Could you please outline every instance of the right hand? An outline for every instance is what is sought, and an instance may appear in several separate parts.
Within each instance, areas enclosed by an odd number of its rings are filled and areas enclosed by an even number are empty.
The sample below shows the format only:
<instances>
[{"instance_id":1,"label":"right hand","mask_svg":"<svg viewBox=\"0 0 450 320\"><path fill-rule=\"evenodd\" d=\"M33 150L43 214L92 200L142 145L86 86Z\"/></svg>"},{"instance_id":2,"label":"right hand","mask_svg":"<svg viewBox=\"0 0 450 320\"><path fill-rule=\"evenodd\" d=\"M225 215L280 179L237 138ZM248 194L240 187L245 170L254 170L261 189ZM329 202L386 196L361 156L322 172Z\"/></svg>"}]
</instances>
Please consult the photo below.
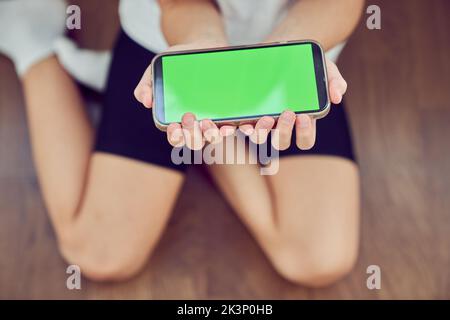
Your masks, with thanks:
<instances>
[{"instance_id":1,"label":"right hand","mask_svg":"<svg viewBox=\"0 0 450 320\"><path fill-rule=\"evenodd\" d=\"M167 138L170 144L175 147L181 147L185 145L192 150L198 150L204 147L205 141L212 143L220 143L224 137L234 134L236 127L228 125L223 125L219 127L209 119L198 121L193 113L184 113L181 123L171 123L167 129ZM145 71L139 83L134 91L135 98L147 108L151 108L153 100L152 89L152 66L150 65ZM202 48L226 46L223 42L200 41L194 43L177 45L170 47L167 51L189 50Z\"/></svg>"}]
</instances>

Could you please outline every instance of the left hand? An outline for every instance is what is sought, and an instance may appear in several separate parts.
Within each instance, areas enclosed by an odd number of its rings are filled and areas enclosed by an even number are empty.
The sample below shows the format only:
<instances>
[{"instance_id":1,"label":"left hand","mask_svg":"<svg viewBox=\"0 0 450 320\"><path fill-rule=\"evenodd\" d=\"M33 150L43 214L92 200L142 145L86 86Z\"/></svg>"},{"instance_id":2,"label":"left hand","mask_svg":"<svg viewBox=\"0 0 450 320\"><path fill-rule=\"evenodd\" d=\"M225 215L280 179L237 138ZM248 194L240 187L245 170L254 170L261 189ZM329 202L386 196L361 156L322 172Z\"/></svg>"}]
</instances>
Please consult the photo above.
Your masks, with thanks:
<instances>
[{"instance_id":1,"label":"left hand","mask_svg":"<svg viewBox=\"0 0 450 320\"><path fill-rule=\"evenodd\" d=\"M245 124L238 127L242 132L250 137L251 141L257 144L261 144L265 142L271 129L275 127L272 138L273 147L279 150L285 150L290 147L292 134L295 126L296 142L298 149L307 150L314 146L316 134L316 120L310 116L305 114L296 115L293 111L284 111L276 122L273 117L265 116L258 120L255 125L251 124ZM328 84L330 99L333 104L339 104L342 100L343 96L347 89L347 84L338 69L335 63L326 58L326 63L328 78Z\"/></svg>"}]
</instances>

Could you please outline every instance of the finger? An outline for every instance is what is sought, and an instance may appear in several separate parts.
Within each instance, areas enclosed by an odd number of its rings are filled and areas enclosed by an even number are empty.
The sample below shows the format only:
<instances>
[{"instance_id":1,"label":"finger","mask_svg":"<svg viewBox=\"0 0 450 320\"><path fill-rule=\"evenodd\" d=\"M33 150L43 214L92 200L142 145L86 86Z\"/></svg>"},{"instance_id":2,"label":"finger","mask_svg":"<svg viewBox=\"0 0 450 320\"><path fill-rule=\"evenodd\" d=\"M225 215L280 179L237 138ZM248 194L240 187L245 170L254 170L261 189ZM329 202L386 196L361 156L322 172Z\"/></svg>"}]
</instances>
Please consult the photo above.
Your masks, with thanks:
<instances>
[{"instance_id":1,"label":"finger","mask_svg":"<svg viewBox=\"0 0 450 320\"><path fill-rule=\"evenodd\" d=\"M330 60L328 58L326 63L327 67L328 81L329 92L331 100L335 104L341 103L343 95L346 93L347 87L347 83L341 74L337 66Z\"/></svg>"},{"instance_id":2,"label":"finger","mask_svg":"<svg viewBox=\"0 0 450 320\"><path fill-rule=\"evenodd\" d=\"M272 136L272 145L275 149L280 150L285 150L290 147L292 135L296 119L296 114L291 111L284 111L280 116L277 122L276 130L273 131Z\"/></svg>"},{"instance_id":3,"label":"finger","mask_svg":"<svg viewBox=\"0 0 450 320\"><path fill-rule=\"evenodd\" d=\"M299 149L303 150L307 150L312 148L315 142L316 134L316 120L305 114L297 115L296 122L296 144Z\"/></svg>"},{"instance_id":4,"label":"finger","mask_svg":"<svg viewBox=\"0 0 450 320\"><path fill-rule=\"evenodd\" d=\"M199 123L195 117L192 113L187 113L183 115L181 125L182 125L185 143L188 148L192 150L199 150L203 147L204 143L203 135L202 134Z\"/></svg>"},{"instance_id":5,"label":"finger","mask_svg":"<svg viewBox=\"0 0 450 320\"><path fill-rule=\"evenodd\" d=\"M330 94L331 102L335 104L339 104L342 100L343 96L345 93L347 88L347 84L345 80L337 80L335 79L329 82L329 92Z\"/></svg>"},{"instance_id":6,"label":"finger","mask_svg":"<svg viewBox=\"0 0 450 320\"><path fill-rule=\"evenodd\" d=\"M265 142L267 139L269 133L273 126L274 126L275 122L274 118L267 116L265 116L260 119L257 122L255 126L254 132L250 135L250 139L253 143L257 144L261 144Z\"/></svg>"},{"instance_id":7,"label":"finger","mask_svg":"<svg viewBox=\"0 0 450 320\"><path fill-rule=\"evenodd\" d=\"M171 123L167 128L167 138L170 144L174 147L183 147L185 143L185 141L182 128L180 124L178 123Z\"/></svg>"},{"instance_id":8,"label":"finger","mask_svg":"<svg viewBox=\"0 0 450 320\"><path fill-rule=\"evenodd\" d=\"M251 124L244 124L240 126L239 125L239 129L244 135L249 136L254 132L254 126Z\"/></svg>"},{"instance_id":9,"label":"finger","mask_svg":"<svg viewBox=\"0 0 450 320\"><path fill-rule=\"evenodd\" d=\"M220 128L220 134L222 137L226 137L230 136L234 134L236 130L236 127L234 126L229 125L225 125L221 127Z\"/></svg>"},{"instance_id":10,"label":"finger","mask_svg":"<svg viewBox=\"0 0 450 320\"><path fill-rule=\"evenodd\" d=\"M202 131L204 137L207 142L214 144L220 142L221 140L219 129L215 123L211 120L207 119L206 120L202 120L200 123L200 127Z\"/></svg>"},{"instance_id":11,"label":"finger","mask_svg":"<svg viewBox=\"0 0 450 320\"><path fill-rule=\"evenodd\" d=\"M153 100L152 93L152 69L151 64L145 71L141 79L136 87L134 91L134 95L136 99L146 107L151 109Z\"/></svg>"}]
</instances>

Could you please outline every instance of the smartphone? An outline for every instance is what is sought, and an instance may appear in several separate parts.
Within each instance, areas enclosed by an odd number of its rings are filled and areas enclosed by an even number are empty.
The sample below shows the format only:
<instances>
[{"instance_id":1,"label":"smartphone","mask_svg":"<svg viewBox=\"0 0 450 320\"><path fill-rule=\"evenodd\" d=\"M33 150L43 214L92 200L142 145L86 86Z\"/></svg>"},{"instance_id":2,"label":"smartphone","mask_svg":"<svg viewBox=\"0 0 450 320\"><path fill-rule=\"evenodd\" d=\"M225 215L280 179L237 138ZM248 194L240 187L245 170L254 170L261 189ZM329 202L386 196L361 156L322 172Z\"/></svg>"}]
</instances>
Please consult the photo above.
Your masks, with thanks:
<instances>
[{"instance_id":1,"label":"smartphone","mask_svg":"<svg viewBox=\"0 0 450 320\"><path fill-rule=\"evenodd\" d=\"M253 122L265 115L277 117L285 110L289 109L298 114L305 113L317 118L324 117L329 111L330 103L324 53L318 42L309 41L293 41L264 44L215 48L161 53L152 60L153 102L153 118L157 127L164 131L171 122L180 122L183 115L188 112L195 114L198 120L210 119L217 123L237 125L248 122Z\"/></svg>"}]
</instances>

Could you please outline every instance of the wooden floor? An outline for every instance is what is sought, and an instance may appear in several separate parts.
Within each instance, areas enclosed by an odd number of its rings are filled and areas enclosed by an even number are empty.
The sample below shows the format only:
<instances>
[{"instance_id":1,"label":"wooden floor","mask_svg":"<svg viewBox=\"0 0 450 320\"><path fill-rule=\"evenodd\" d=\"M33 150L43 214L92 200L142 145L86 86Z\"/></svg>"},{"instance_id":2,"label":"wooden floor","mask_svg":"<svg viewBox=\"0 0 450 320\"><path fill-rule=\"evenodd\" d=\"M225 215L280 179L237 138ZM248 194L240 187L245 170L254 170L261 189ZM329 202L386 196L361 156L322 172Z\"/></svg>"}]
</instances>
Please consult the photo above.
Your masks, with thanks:
<instances>
[{"instance_id":1,"label":"wooden floor","mask_svg":"<svg viewBox=\"0 0 450 320\"><path fill-rule=\"evenodd\" d=\"M343 53L340 65L349 83L348 103L356 148L362 175L362 241L358 263L351 275L330 288L318 290L312 290L290 284L279 277L270 266L255 242L203 173L194 169L190 173L168 228L147 268L133 280L118 284L96 284L83 279L81 291L68 291L65 286L65 264L57 252L54 235L44 208L32 163L21 91L12 67L6 59L0 57L0 298L62 298L66 299L131 298L147 299L194 298L359 299L365 298L386 299L450 298L450 18L450 0L380 0L370 2L379 4L382 11L382 30L368 31L363 20ZM366 267L373 264L380 265L382 273L382 289L371 291L366 288ZM87 16L98 15L99 36L106 25L104 6L83 8ZM102 35L101 43L107 47L112 39ZM90 38L75 34L83 42ZM115 11L108 6L107 13Z\"/></svg>"}]
</instances>

